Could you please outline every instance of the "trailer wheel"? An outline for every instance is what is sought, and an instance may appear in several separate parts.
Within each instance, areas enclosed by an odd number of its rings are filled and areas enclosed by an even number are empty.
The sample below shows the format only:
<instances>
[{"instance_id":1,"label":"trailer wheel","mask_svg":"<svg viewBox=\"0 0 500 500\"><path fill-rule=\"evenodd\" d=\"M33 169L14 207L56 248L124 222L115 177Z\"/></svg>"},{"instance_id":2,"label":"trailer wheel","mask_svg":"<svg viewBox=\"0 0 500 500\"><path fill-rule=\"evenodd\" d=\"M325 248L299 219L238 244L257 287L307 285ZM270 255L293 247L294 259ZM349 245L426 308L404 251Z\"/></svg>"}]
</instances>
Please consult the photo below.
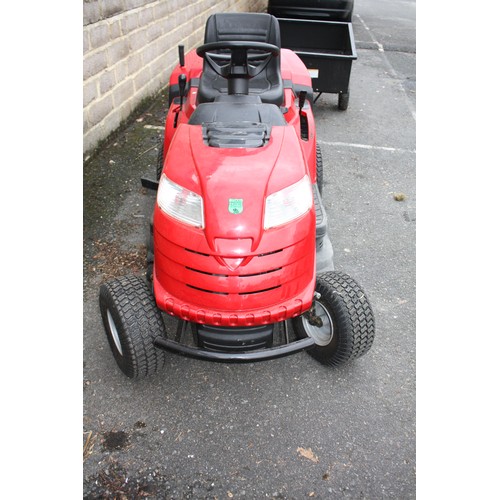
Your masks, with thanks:
<instances>
[{"instance_id":1,"label":"trailer wheel","mask_svg":"<svg viewBox=\"0 0 500 500\"><path fill-rule=\"evenodd\" d=\"M157 157L157 164L156 169L157 179L159 182L162 173L163 167L163 163L164 143L164 139L162 136L161 141L161 145L160 145Z\"/></svg>"},{"instance_id":2,"label":"trailer wheel","mask_svg":"<svg viewBox=\"0 0 500 500\"><path fill-rule=\"evenodd\" d=\"M316 144L316 167L317 183L320 194L322 194L323 184L323 166L322 155L319 144Z\"/></svg>"},{"instance_id":3,"label":"trailer wheel","mask_svg":"<svg viewBox=\"0 0 500 500\"><path fill-rule=\"evenodd\" d=\"M366 295L358 284L345 273L334 271L318 275L317 280L316 291L322 296L314 301L314 314L306 313L294 319L293 324L297 335L302 338L309 336L315 340L316 345L307 351L311 356L323 364L331 366L337 366L360 357L370 349L374 340L375 328L373 312Z\"/></svg>"},{"instance_id":4,"label":"trailer wheel","mask_svg":"<svg viewBox=\"0 0 500 500\"><path fill-rule=\"evenodd\" d=\"M343 92L339 93L338 102L338 106L340 110L347 110L349 102L349 91L345 91L347 92Z\"/></svg>"},{"instance_id":5,"label":"trailer wheel","mask_svg":"<svg viewBox=\"0 0 500 500\"><path fill-rule=\"evenodd\" d=\"M152 292L146 281L138 276L126 276L103 284L100 289L99 300L101 315L109 343L115 359L119 367L127 377L140 379L157 372L164 366L166 359L166 353L162 350L155 347L153 343L156 338L165 335L164 323Z\"/></svg>"}]
</instances>

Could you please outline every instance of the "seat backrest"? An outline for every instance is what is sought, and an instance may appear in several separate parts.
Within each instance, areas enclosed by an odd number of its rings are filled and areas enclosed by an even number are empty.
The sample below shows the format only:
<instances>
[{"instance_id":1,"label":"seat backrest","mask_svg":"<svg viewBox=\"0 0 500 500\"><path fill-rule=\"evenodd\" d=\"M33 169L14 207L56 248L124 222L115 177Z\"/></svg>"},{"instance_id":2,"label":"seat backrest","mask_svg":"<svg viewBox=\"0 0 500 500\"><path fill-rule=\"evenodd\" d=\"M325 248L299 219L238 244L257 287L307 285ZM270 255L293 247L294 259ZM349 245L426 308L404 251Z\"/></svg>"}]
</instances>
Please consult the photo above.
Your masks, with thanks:
<instances>
[{"instance_id":1,"label":"seat backrest","mask_svg":"<svg viewBox=\"0 0 500 500\"><path fill-rule=\"evenodd\" d=\"M264 13L218 13L209 17L206 24L204 43L227 41L253 41L269 43L281 47L279 24L275 17ZM281 105L283 101L283 85L280 70L280 56L272 58L264 71L249 81L249 93L257 95L265 102ZM220 95L227 94L227 80L216 74L209 64L204 60L203 71L198 93L198 102L210 102Z\"/></svg>"},{"instance_id":2,"label":"seat backrest","mask_svg":"<svg viewBox=\"0 0 500 500\"><path fill-rule=\"evenodd\" d=\"M224 41L255 41L269 43L281 47L280 34L278 21L275 17L268 14L260 13L224 13L211 15L208 19L206 25L204 42L208 43Z\"/></svg>"}]
</instances>

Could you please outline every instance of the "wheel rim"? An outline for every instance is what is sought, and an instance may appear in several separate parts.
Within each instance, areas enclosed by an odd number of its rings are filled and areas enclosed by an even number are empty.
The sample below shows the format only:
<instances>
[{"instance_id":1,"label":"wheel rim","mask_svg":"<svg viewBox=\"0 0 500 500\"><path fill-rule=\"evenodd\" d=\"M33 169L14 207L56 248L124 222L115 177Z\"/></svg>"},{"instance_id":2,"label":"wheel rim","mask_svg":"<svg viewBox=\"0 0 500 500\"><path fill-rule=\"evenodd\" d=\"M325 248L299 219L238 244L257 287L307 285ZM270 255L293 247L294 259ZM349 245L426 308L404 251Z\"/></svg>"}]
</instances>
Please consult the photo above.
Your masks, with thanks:
<instances>
[{"instance_id":1,"label":"wheel rim","mask_svg":"<svg viewBox=\"0 0 500 500\"><path fill-rule=\"evenodd\" d=\"M302 318L302 322L307 335L313 339L316 345L325 346L330 343L334 336L334 325L329 312L320 302L315 302L315 308L316 316L320 318L322 322L322 327L311 325L305 315Z\"/></svg>"},{"instance_id":2,"label":"wheel rim","mask_svg":"<svg viewBox=\"0 0 500 500\"><path fill-rule=\"evenodd\" d=\"M114 344L120 355L123 355L122 348L117 328L110 312L108 308L107 313L107 317L108 323L114 343Z\"/></svg>"}]
</instances>

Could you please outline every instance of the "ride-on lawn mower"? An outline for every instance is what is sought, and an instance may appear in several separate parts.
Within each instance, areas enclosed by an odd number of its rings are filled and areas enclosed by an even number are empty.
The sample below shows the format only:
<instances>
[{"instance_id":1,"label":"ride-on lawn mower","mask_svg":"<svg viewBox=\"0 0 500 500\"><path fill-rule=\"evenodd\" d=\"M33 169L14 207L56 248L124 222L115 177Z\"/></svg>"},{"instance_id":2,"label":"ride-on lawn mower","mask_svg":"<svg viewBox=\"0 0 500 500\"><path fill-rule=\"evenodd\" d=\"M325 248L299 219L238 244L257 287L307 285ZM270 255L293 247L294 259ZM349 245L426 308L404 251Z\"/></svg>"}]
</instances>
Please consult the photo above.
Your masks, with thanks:
<instances>
[{"instance_id":1,"label":"ride-on lawn mower","mask_svg":"<svg viewBox=\"0 0 500 500\"><path fill-rule=\"evenodd\" d=\"M162 368L167 358L165 349L204 359L228 362L271 359L305 349L322 364L336 366L365 354L372 346L375 329L372 309L362 288L346 274L333 270L333 249L327 233L327 218L321 199L323 172L321 153L316 141L311 80L305 65L292 50L280 49L279 22L269 14L214 14L207 20L204 44L186 54L179 47L179 62L170 79L169 108L166 120L164 141L160 149L156 180L141 179L144 186L157 190L149 247L148 279L136 275L119 278L100 286L100 310L108 339L117 364L129 378L145 377ZM177 317L177 328L167 329L163 318Z\"/></svg>"}]
</instances>

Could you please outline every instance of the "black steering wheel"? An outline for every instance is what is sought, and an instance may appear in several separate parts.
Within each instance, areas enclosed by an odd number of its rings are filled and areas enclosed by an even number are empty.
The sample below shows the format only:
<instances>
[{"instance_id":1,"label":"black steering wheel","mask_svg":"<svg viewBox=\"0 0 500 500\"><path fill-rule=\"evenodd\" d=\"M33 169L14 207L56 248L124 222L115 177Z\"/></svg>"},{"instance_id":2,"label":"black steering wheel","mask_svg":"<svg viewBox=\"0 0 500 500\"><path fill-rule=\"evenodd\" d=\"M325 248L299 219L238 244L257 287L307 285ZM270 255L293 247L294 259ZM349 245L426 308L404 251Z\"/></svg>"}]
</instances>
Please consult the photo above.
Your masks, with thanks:
<instances>
[{"instance_id":1,"label":"black steering wheel","mask_svg":"<svg viewBox=\"0 0 500 500\"><path fill-rule=\"evenodd\" d=\"M236 77L249 79L254 77L261 73L273 57L279 56L280 52L280 48L275 45L263 42L241 41L222 41L206 43L196 49L197 56L204 57L217 74L224 78ZM230 53L213 53L222 50L226 50ZM249 51L257 51L258 53L249 54Z\"/></svg>"}]
</instances>

